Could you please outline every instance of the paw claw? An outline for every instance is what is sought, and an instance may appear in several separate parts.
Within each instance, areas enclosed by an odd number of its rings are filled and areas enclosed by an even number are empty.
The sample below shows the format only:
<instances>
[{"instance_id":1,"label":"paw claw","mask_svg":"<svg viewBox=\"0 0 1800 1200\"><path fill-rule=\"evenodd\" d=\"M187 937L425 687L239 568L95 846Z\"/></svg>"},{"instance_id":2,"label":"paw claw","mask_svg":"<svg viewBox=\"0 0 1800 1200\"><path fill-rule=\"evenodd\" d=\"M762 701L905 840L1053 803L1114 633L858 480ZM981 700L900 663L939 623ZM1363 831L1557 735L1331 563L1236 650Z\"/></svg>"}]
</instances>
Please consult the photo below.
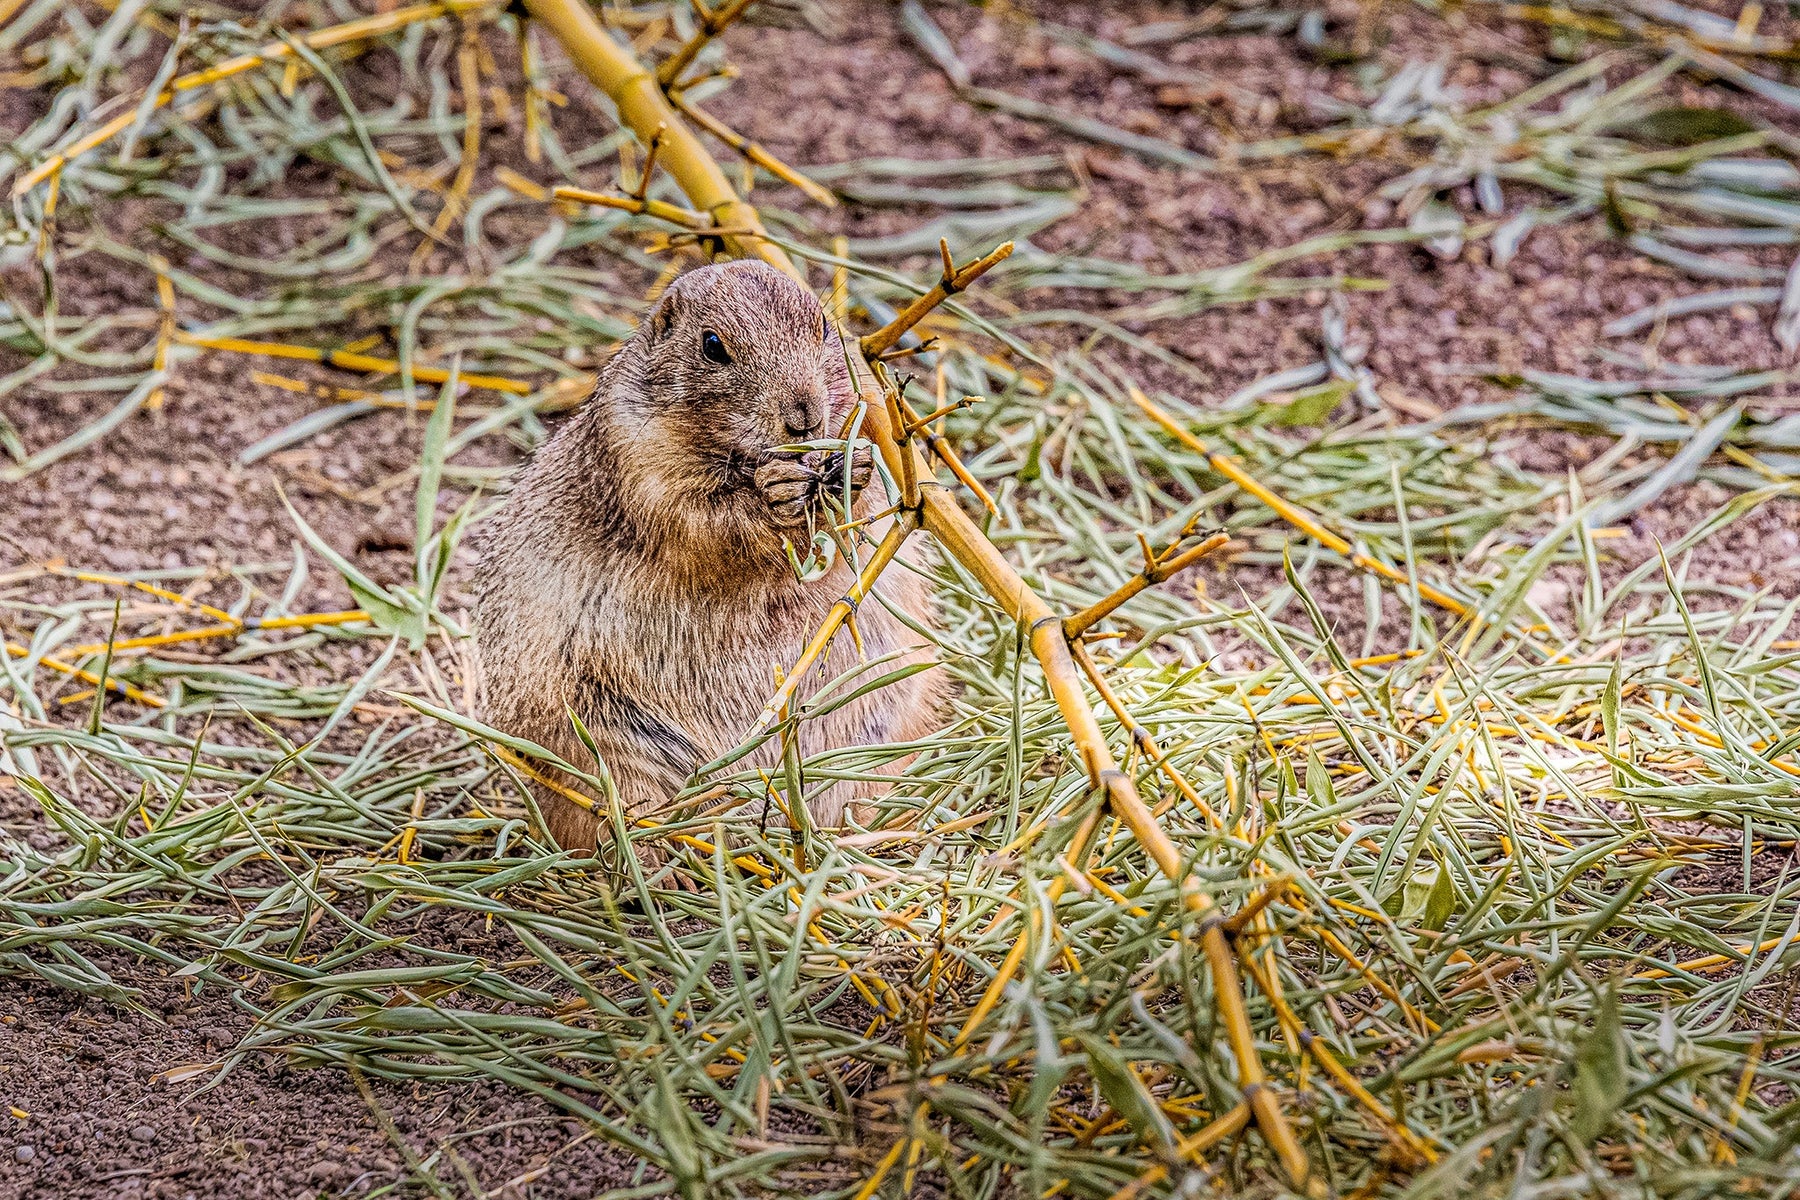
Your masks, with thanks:
<instances>
[{"instance_id":1,"label":"paw claw","mask_svg":"<svg viewBox=\"0 0 1800 1200\"><path fill-rule=\"evenodd\" d=\"M855 451L850 460L848 475L850 485L853 492L859 491L869 483L873 473L873 457L869 447L861 447ZM827 456L822 474L824 488L835 492L841 491L845 479L844 456L838 451Z\"/></svg>"}]
</instances>

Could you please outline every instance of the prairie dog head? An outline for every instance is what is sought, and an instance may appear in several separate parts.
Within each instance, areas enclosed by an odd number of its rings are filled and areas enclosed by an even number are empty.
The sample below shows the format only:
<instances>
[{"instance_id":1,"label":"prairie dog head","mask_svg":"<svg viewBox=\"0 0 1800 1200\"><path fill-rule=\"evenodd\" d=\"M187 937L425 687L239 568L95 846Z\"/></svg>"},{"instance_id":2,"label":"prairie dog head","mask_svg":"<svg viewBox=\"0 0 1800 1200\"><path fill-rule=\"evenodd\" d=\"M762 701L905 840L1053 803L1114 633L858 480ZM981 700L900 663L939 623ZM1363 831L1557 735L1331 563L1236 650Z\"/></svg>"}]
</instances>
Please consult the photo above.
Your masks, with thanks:
<instances>
[{"instance_id":1,"label":"prairie dog head","mask_svg":"<svg viewBox=\"0 0 1800 1200\"><path fill-rule=\"evenodd\" d=\"M735 261L698 268L676 279L637 332L643 348L634 365L639 374L631 401L635 440L669 458L675 473L711 477L722 483L751 474L774 447L835 435L851 405L853 392L840 339L813 294L772 266L756 261Z\"/></svg>"}]
</instances>

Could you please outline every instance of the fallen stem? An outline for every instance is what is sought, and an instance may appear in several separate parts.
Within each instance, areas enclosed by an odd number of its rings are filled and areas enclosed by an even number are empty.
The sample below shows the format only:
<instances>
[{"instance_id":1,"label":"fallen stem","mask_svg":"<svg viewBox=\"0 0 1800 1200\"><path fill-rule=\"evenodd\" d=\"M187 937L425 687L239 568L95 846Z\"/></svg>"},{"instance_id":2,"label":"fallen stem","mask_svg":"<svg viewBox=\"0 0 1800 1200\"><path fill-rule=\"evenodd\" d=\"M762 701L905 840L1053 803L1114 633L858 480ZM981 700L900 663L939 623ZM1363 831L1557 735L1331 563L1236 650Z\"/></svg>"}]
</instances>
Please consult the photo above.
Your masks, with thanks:
<instances>
[{"instance_id":1,"label":"fallen stem","mask_svg":"<svg viewBox=\"0 0 1800 1200\"><path fill-rule=\"evenodd\" d=\"M1477 618L1475 611L1466 603L1387 564L1355 551L1348 541L1325 527L1307 511L1281 497L1253 478L1231 458L1214 452L1135 387L1130 387L1128 394L1137 406L1179 441L1206 458L1210 467L1272 509L1286 521L1350 560L1354 566L1380 575L1396 583L1415 589L1422 598L1461 617Z\"/></svg>"}]
</instances>

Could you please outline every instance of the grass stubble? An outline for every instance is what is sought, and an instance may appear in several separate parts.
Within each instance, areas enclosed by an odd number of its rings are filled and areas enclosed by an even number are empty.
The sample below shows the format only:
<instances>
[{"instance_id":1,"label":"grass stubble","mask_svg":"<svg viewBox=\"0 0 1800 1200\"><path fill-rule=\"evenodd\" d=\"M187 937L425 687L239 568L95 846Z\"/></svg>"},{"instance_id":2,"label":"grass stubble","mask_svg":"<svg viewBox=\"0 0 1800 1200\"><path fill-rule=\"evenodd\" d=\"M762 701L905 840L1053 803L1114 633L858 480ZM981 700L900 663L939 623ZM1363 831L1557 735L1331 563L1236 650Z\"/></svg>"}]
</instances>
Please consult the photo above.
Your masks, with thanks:
<instances>
[{"instance_id":1,"label":"grass stubble","mask_svg":"<svg viewBox=\"0 0 1800 1200\"><path fill-rule=\"evenodd\" d=\"M307 417L244 451L262 458L387 406L418 410L425 429L415 488L414 579L378 584L291 509L299 540L350 587L356 611L296 612L307 562L105 576L44 563L5 578L5 771L38 802L55 843L0 842L0 966L130 1009L136 992L101 966L126 954L253 1017L252 1033L216 1061L175 1066L171 1081L207 1087L253 1054L419 1082L488 1078L543 1096L643 1163L633 1194L1044 1195L1779 1195L1800 1184L1789 964L1800 929L1792 870L1800 697L1794 602L1689 578L1692 550L1792 488L1798 435L1778 415L1784 377L1606 351L1639 373L1605 380L1486 368L1515 398L1480 410L1396 421L1329 306L1323 354L1215 404L1137 379L1125 361L1155 348L1127 327L1261 298L1384 281L1281 275L1282 266L1383 239L1440 247L1484 237L1501 260L1537 225L1602 216L1639 250L1719 287L1614 323L1621 339L1710 306L1766 305L1786 342L1799 341L1797 285L1728 251L1796 239L1800 194L1781 127L1670 105L1669 81L1696 70L1796 107L1756 66L1795 47L1720 31L1680 5L1554 6L1527 16L1604 46L1496 106L1465 108L1427 63L1407 66L1327 131L1243 146L1226 162L975 84L925 7L904 4L901 25L967 101L1196 171L1321 155L1390 157L1397 228L1337 233L1184 276L1034 249L1028 236L1080 204L1057 159L789 167L707 115L694 119L765 178L943 213L909 235L825 245L804 212L742 201L686 122L725 82L717 38L747 7L611 6L604 13L665 68L622 80L585 62L575 5L428 4L281 35L157 0L91 22L67 5L29 0L0 29L25 83L76 95L127 63L151 81L98 109L63 98L0 154L14 201L3 239L45 281L40 304L8 303L0 335L23 362L0 392L116 397L104 417L35 450L0 417L12 480L84 451L161 402L161 387L199 352L256 355L258 380L319 396ZM580 400L591 352L621 340L640 298L590 261L595 248L639 274L714 248L766 255L811 275L864 338L870 386L859 432L879 446L900 532L938 536L942 666L960 686L946 731L922 746L841 749L766 775L731 757L700 771L669 812L618 835L662 850L654 870L614 848L597 864L546 850L523 781L544 752L480 725L470 655L446 581L500 474L453 461L481 438L542 439L542 417ZM805 791L920 753L867 825L835 836L733 816L745 804L795 812ZM1660 553L1627 568L1606 552L1619 521L1698 476L1737 494ZM619 132L565 146L544 55L550 30L589 75L621 83ZM77 320L57 311L58 265L90 254L154 281L140 307ZM1151 585L1221 543L1284 583L1258 603ZM1549 478L1513 466L1506 438L1540 427L1613 437L1599 469ZM184 270L94 218L129 196L165 205L159 235L217 271ZM234 254L217 235L271 217L307 218L319 234L285 255ZM483 164L482 105L520 105L531 172ZM870 662L795 710L772 674L767 739L885 675ZM879 261L934 251L952 234L976 266L930 292ZM376 37L396 55L411 105L356 94L353 60ZM367 669L327 685L293 682L282 663L353 648ZM506 932L517 956L496 962L429 933L470 919ZM339 185L326 196L265 195L297 161L330 163ZM1360 643L1320 601L1324 582L1347 573L1363 588ZM1128 71L1153 71L1152 54L1056 26L1050 34ZM813 545L879 571L893 550L844 528ZM1033 307L1046 288L1141 297L1103 312ZM355 374L359 386L326 389L267 368L298 357ZM1283 7L1242 4L1227 21L1316 38ZM1487 211L1470 221L1435 197L1466 183ZM1085 328L1073 350L1028 341L1039 326ZM607 796L604 763L555 763ZM383 337L319 346L323 331L369 328ZM620 188L592 188L618 158ZM1535 198L1508 217L1506 188Z\"/></svg>"}]
</instances>

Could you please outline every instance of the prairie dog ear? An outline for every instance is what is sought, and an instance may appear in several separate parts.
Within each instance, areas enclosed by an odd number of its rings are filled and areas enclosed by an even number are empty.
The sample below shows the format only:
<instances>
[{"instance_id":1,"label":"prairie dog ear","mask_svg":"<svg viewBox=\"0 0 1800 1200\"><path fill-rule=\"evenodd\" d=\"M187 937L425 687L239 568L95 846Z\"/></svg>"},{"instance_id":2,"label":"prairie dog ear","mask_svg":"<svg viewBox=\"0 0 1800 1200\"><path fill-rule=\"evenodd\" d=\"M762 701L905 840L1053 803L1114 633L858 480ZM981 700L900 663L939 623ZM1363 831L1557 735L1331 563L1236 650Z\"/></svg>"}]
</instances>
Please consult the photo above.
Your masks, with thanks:
<instances>
[{"instance_id":1,"label":"prairie dog ear","mask_svg":"<svg viewBox=\"0 0 1800 1200\"><path fill-rule=\"evenodd\" d=\"M660 342L672 329L676 320L680 303L677 292L671 290L662 297L647 319L648 335L652 343Z\"/></svg>"}]
</instances>

